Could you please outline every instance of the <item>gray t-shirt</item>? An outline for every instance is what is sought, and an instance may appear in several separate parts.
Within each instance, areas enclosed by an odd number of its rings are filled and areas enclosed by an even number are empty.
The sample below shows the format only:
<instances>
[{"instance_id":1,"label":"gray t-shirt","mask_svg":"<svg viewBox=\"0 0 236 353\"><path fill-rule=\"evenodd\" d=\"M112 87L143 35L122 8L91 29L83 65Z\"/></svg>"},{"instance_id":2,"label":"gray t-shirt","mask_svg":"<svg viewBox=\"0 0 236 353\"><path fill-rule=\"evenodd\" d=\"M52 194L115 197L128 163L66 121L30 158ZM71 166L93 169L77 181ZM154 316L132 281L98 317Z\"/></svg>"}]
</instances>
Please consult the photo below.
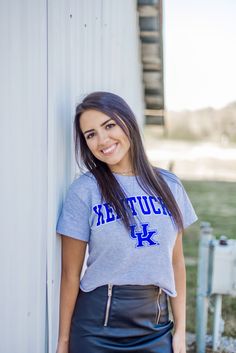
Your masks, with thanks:
<instances>
[{"instance_id":1,"label":"gray t-shirt","mask_svg":"<svg viewBox=\"0 0 236 353\"><path fill-rule=\"evenodd\" d=\"M177 234L177 229L174 225L170 214L161 198L148 195L139 185L135 176L125 176L114 174L127 196L126 200L131 209L136 224L131 224L129 232L125 227L110 205L105 202L101 202L101 195L95 177L89 171L73 181L68 190L57 226L57 233L88 242L88 257L86 270L80 282L80 288L86 292L90 291L100 286L110 283L119 285L132 284L138 284L142 285L151 284L159 286L170 296L175 297L176 293L172 260L172 253ZM197 220L196 214L180 180L173 173L160 169L162 175L169 186L177 202L183 217L184 229Z\"/></svg>"}]
</instances>

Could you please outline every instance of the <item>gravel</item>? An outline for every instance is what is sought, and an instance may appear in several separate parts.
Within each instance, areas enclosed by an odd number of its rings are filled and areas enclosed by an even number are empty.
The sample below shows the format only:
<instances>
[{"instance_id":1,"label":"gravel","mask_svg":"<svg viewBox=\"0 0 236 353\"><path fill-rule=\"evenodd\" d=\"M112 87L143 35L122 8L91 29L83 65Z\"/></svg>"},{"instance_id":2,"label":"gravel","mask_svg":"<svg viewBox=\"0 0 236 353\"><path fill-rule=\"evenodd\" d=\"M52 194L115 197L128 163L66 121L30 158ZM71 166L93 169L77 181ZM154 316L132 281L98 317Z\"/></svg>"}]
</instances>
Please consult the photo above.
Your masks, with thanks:
<instances>
[{"instance_id":1,"label":"gravel","mask_svg":"<svg viewBox=\"0 0 236 353\"><path fill-rule=\"evenodd\" d=\"M215 352L220 353L236 353L236 339L235 339L231 337L222 336L220 342L219 349ZM195 353L196 351L196 335L191 333L187 333L186 339L187 343L187 352L190 353ZM212 336L207 334L206 339L206 352L208 353L213 352L212 347Z\"/></svg>"}]
</instances>

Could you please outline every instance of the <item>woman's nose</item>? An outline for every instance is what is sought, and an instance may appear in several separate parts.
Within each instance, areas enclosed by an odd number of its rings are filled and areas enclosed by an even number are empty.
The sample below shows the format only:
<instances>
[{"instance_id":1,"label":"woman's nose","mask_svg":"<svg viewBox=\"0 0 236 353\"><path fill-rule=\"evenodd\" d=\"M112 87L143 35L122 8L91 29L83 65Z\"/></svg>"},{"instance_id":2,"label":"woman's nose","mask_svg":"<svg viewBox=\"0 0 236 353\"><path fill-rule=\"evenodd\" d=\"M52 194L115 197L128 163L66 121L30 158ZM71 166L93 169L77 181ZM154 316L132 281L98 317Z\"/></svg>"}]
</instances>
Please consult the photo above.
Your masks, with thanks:
<instances>
[{"instance_id":1,"label":"woman's nose","mask_svg":"<svg viewBox=\"0 0 236 353\"><path fill-rule=\"evenodd\" d=\"M101 145L101 147L105 145L106 145L106 144L109 140L109 136L107 132L103 130L104 131L99 132L98 135L98 143L100 147Z\"/></svg>"}]
</instances>

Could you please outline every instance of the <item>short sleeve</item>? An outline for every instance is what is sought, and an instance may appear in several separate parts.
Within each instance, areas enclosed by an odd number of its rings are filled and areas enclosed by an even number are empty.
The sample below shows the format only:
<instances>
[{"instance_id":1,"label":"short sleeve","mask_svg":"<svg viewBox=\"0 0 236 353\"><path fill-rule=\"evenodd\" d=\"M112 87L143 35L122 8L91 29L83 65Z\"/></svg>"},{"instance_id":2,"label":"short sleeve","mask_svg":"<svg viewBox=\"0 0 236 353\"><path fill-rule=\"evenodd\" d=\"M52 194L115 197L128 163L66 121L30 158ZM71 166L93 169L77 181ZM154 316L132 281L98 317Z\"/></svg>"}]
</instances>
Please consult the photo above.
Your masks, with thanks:
<instances>
[{"instance_id":1,"label":"short sleeve","mask_svg":"<svg viewBox=\"0 0 236 353\"><path fill-rule=\"evenodd\" d=\"M65 200L58 220L56 229L57 233L88 242L90 234L89 217L89 208L83 200L79 196L74 183L72 183L67 192Z\"/></svg>"},{"instance_id":2,"label":"short sleeve","mask_svg":"<svg viewBox=\"0 0 236 353\"><path fill-rule=\"evenodd\" d=\"M184 228L185 229L198 220L198 218L193 207L191 202L186 192L184 187L180 181L180 179L178 185L179 183L178 197L177 202L181 212L183 220L183 224Z\"/></svg>"}]
</instances>

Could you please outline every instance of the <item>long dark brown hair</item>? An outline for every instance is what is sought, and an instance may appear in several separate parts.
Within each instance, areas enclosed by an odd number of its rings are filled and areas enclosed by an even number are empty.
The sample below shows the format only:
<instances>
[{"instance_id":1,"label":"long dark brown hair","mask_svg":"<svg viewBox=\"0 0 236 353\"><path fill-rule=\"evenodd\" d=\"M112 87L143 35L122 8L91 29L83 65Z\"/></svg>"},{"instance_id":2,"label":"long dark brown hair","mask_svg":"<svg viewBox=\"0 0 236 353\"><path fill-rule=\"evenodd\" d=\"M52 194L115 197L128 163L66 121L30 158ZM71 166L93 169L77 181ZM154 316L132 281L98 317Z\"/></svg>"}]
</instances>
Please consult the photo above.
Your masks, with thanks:
<instances>
[{"instance_id":1,"label":"long dark brown hair","mask_svg":"<svg viewBox=\"0 0 236 353\"><path fill-rule=\"evenodd\" d=\"M166 205L172 216L174 222L179 232L183 231L183 222L181 213L174 197L168 185L162 176L158 168L152 166L149 161L145 152L137 121L131 109L128 105L122 98L115 94L108 92L98 91L100 92L94 92L86 96L81 103L77 105L74 123L75 154L77 163L80 169L84 169L80 161L93 174L96 179L103 199L113 207L117 215L119 215L128 230L130 226L130 221L132 217L130 208L125 205L124 201L126 196L124 191L118 182L116 178L112 173L107 164L101 161L94 156L89 149L80 127L80 115L87 110L97 110L107 115L117 123L128 137L130 142L130 151L132 167L137 180L142 189L150 195L161 197Z\"/></svg>"}]
</instances>

